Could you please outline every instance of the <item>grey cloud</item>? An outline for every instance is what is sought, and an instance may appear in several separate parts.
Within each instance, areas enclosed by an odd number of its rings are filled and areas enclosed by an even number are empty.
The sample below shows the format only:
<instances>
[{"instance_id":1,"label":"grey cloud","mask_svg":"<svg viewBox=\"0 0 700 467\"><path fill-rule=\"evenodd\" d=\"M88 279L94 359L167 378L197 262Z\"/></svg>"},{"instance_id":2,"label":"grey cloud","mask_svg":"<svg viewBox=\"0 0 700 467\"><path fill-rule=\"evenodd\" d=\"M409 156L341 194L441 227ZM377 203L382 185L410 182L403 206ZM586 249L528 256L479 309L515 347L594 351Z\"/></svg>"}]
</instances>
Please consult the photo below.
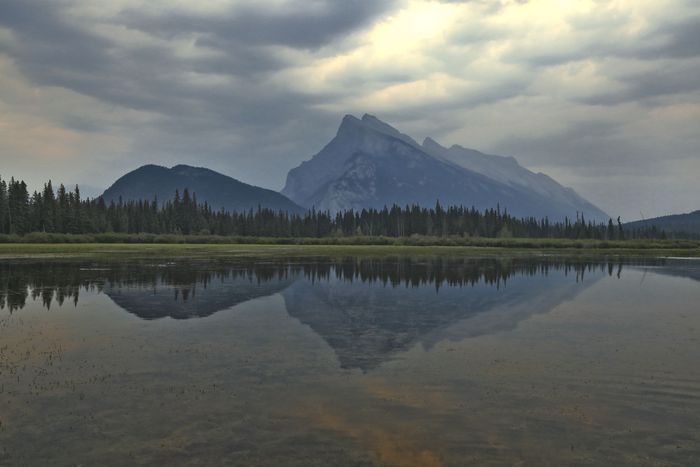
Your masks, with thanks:
<instances>
[{"instance_id":1,"label":"grey cloud","mask_svg":"<svg viewBox=\"0 0 700 467\"><path fill-rule=\"evenodd\" d=\"M7 0L0 5L0 23L11 30L15 38L11 43L3 46L2 50L13 58L19 69L35 83L52 86L60 86L114 103L126 104L127 107L138 108L148 107L144 94L131 92L137 86L132 86L141 76L129 76L129 71L133 71L131 61L120 59L113 43L84 29L80 25L74 24L62 14L65 2L46 5L42 2Z\"/></svg>"},{"instance_id":2,"label":"grey cloud","mask_svg":"<svg viewBox=\"0 0 700 467\"><path fill-rule=\"evenodd\" d=\"M589 38L581 38L581 42L572 48L542 51L517 48L507 58L514 63L522 63L535 67L549 67L586 59L623 59L652 60L676 58L690 58L700 56L700 16L692 16L679 20L663 23L636 37L614 35L615 28L624 25L620 17L571 20L571 26L578 31L589 31ZM507 35L507 31L503 31L503 36ZM498 33L494 30L492 36Z\"/></svg>"},{"instance_id":3,"label":"grey cloud","mask_svg":"<svg viewBox=\"0 0 700 467\"><path fill-rule=\"evenodd\" d=\"M639 58L650 59L669 58L667 57L681 58L696 57L700 56L700 16L694 16L678 22L666 24L654 31L653 35L658 36L664 39L660 45L647 46L636 53Z\"/></svg>"},{"instance_id":4,"label":"grey cloud","mask_svg":"<svg viewBox=\"0 0 700 467\"><path fill-rule=\"evenodd\" d=\"M573 99L583 104L610 106L630 102L642 102L647 105L663 104L662 97L671 95L697 92L700 88L700 81L696 78L700 73L700 32L700 16L692 16L679 20L666 22L635 38L619 37L614 34L592 34L592 38L571 48L553 49L545 52L517 49L507 58L514 63L521 63L532 68L534 73L539 69L584 60L595 60L598 64L602 75L621 84L621 89L601 92ZM578 19L573 24L577 30L612 31L622 23L619 17L596 19L587 23ZM646 64L644 71L628 72L623 60L638 60Z\"/></svg>"},{"instance_id":5,"label":"grey cloud","mask_svg":"<svg viewBox=\"0 0 700 467\"><path fill-rule=\"evenodd\" d=\"M128 48L90 31L65 15L66 2L46 4L42 2L7 0L0 5L0 24L13 32L15 40L0 49L12 57L20 70L36 84L63 87L108 103L136 110L160 113L167 120L181 120L185 126L201 122L201 126L249 126L275 124L300 113L302 108L313 104L322 96L310 97L282 89L264 88L264 72L282 69L285 64L253 45L239 44L232 46L222 58L212 59L205 55L184 59L176 56L169 48L151 45L134 48ZM188 82L186 74L191 72L204 74L213 73L250 78L251 73L260 72L263 78L235 80L221 86L200 86ZM341 7L333 15L340 15ZM69 126L76 126L68 121Z\"/></svg>"},{"instance_id":6,"label":"grey cloud","mask_svg":"<svg viewBox=\"0 0 700 467\"><path fill-rule=\"evenodd\" d=\"M61 124L66 128L72 129L81 132L98 132L104 128L97 122L93 120L86 118L74 115L66 115L60 118Z\"/></svg>"},{"instance_id":7,"label":"grey cloud","mask_svg":"<svg viewBox=\"0 0 700 467\"><path fill-rule=\"evenodd\" d=\"M349 90L353 90L366 85L380 85L384 86L393 84L409 82L418 78L417 73L412 73L407 71L397 70L388 67L385 69L373 69L373 74L370 76L363 73L348 73L336 80L337 84Z\"/></svg>"},{"instance_id":8,"label":"grey cloud","mask_svg":"<svg viewBox=\"0 0 700 467\"><path fill-rule=\"evenodd\" d=\"M85 31L62 18L60 12L67 3L59 1L47 5L43 2L28 0L5 0L0 5L0 25L11 30L18 38L12 43L0 44L0 50L11 55L25 69L36 70L39 75L42 68L58 64L66 70L85 71L96 71L102 69L106 64L105 50L110 46L109 42Z\"/></svg>"},{"instance_id":9,"label":"grey cloud","mask_svg":"<svg viewBox=\"0 0 700 467\"><path fill-rule=\"evenodd\" d=\"M0 24L12 30L18 40L0 49L13 57L20 69L36 83L64 87L120 106L163 113L168 115L196 111L214 111L218 116L233 117L235 122L261 113L263 109L278 112L265 102L291 103L297 106L315 99L284 90L258 89L266 73L280 70L290 65L264 48L264 44L283 44L294 47L317 47L362 25L386 9L392 3L371 1L324 2L308 13L299 2L282 10L267 10L250 8L234 10L228 15L205 16L173 14L156 17L144 17L131 10L110 20L116 24L139 29L150 35L172 38L176 36L198 34L198 44L221 49L226 54L212 58L205 54L185 59L176 56L167 47L147 46L131 49L91 32L64 14L68 2L47 3L35 1L8 0L0 5ZM243 83L234 83L223 89L209 89L187 83L183 75L189 72L205 74L212 73L244 78ZM232 110L250 104L252 99L256 101L254 106L238 112Z\"/></svg>"},{"instance_id":10,"label":"grey cloud","mask_svg":"<svg viewBox=\"0 0 700 467\"><path fill-rule=\"evenodd\" d=\"M596 120L579 122L558 133L540 136L507 138L495 146L495 150L502 154L513 154L528 166L544 166L574 169L579 175L592 176L616 174L637 175L647 173L651 170L662 171L663 167L656 155L643 151L622 134L621 124Z\"/></svg>"},{"instance_id":11,"label":"grey cloud","mask_svg":"<svg viewBox=\"0 0 700 467\"><path fill-rule=\"evenodd\" d=\"M85 133L105 131L129 142L121 158L106 155L100 161L99 177L108 177L147 161L171 165L179 161L207 165L247 181L279 189L287 170L320 149L332 136L343 113L375 113L417 137L450 135L449 143L473 144L453 138L465 124L460 115L492 117L517 105L517 97L533 104L532 113L541 113L532 125L547 124L547 108L538 102L567 101L575 120L577 110L588 119L592 105L600 106L600 120L575 123L559 134L524 138L499 137L482 151L516 156L525 165L575 171L583 187L603 177L627 179L629 192L634 194L634 179L655 170L661 180L671 164L663 165L653 144L656 135L625 135L624 126L629 116L606 114L606 107L631 102L644 105L663 105L683 94L696 104L700 83L700 17L679 8L673 18L634 40L614 34L626 17L582 17L571 25L585 40L573 45L550 44L538 51L519 46L493 76L470 75L470 63L484 58L483 47L490 41L516 39L511 29L488 26L465 28L447 37L444 49L427 51L432 68L390 63L373 63L333 74L323 82L328 92L295 93L293 83L279 83L279 73L291 67L308 65L298 57L329 57L356 45L348 36L393 10L394 0L354 1L316 0L312 4L299 0L277 9L249 6L215 14L178 13L173 10L154 15L131 9L91 25L75 15L79 0L0 0L0 28L11 30L13 39L0 44L0 53L10 57L12 64L31 84L65 88L98 101L105 107L95 112L83 98L84 109L66 109L65 115L50 117L64 127ZM380 108L338 109L337 114L319 109L337 107L337 102L350 102L387 85L423 79L432 71L477 82L476 91L452 92L449 98L390 103L391 112ZM533 85L547 67L581 60L593 61L601 75L622 85L618 88L581 98L579 82L572 97L565 84L550 94ZM697 155L697 141L686 140L666 149L668 159ZM120 27L159 39L132 46L109 34L121 34ZM496 14L504 2L477 0L486 15ZM175 52L174 43L181 40L196 44L186 57ZM225 78L212 85L199 84L191 79L212 74ZM627 61L642 63L645 72L629 72ZM502 104L513 97L516 104ZM103 157L89 154L85 160ZM518 131L529 125L524 121Z\"/></svg>"},{"instance_id":12,"label":"grey cloud","mask_svg":"<svg viewBox=\"0 0 700 467\"><path fill-rule=\"evenodd\" d=\"M367 0L354 0L340 1L327 0L314 3L314 8L309 9L309 4L301 0L275 9L245 6L233 8L225 14L207 15L180 14L176 13L149 17L138 11L128 11L123 13L119 19L127 26L166 38L171 38L185 34L197 33L202 35L197 41L198 45L225 50L233 44L242 43L257 45L282 45L297 48L318 48L364 25L386 11L394 2L390 0L377 1Z\"/></svg>"},{"instance_id":13,"label":"grey cloud","mask_svg":"<svg viewBox=\"0 0 700 467\"><path fill-rule=\"evenodd\" d=\"M689 61L677 63L664 61L659 63L658 67L650 71L634 73L623 73L616 79L624 85L624 90L613 92L599 93L579 99L580 102L591 105L602 105L607 106L616 105L627 102L641 102L650 105L658 103L663 105L664 101L658 99L666 96L696 92L700 90L700 82L697 78L700 74L700 61Z\"/></svg>"},{"instance_id":14,"label":"grey cloud","mask_svg":"<svg viewBox=\"0 0 700 467\"><path fill-rule=\"evenodd\" d=\"M11 56L19 71L35 84L65 88L109 104L154 114L145 128L140 121L92 119L69 112L55 121L64 127L83 132L106 131L119 132L132 140L129 159L106 161L117 171L133 168L133 157L140 163L146 160L168 164L172 160L216 165L221 170L237 161L248 161L235 167L242 173L234 175L268 185L281 183L280 167L288 169L320 147L341 116L330 116L314 106L332 97L327 95L303 95L282 87L266 85L267 74L283 69L287 64L257 44L233 40L220 57L212 58L205 54L184 58L176 56L168 46L150 45L127 47L112 38L98 35L66 14L68 2L45 3L31 0L8 0L0 3L0 26L12 30L13 41L0 44L0 52ZM369 19L369 11L379 11L377 6L366 7L360 2L350 2L347 7L327 5L325 17L315 16L315 21L332 20L328 33L336 26L348 33L352 25ZM214 86L195 84L187 80L190 73L215 73L232 77L231 81ZM249 12L246 20L260 19L256 26L278 28L282 17L278 14L267 23L261 12L256 16ZM317 29L309 32L311 40L296 40L305 45L331 37ZM210 40L217 40L215 26L209 34ZM299 14L294 13L293 21L301 21ZM355 13L355 19L340 18ZM101 159L98 153L92 160Z\"/></svg>"}]
</instances>

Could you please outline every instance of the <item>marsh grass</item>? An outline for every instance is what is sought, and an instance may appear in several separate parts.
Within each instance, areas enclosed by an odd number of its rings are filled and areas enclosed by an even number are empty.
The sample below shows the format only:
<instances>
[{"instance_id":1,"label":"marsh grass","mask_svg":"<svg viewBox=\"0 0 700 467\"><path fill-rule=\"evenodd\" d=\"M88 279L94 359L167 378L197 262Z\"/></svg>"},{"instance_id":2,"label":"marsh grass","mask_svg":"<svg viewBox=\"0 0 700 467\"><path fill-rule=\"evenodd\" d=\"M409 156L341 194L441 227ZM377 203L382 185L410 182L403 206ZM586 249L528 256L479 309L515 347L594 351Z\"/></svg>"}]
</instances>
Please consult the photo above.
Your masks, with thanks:
<instances>
[{"instance_id":1,"label":"marsh grass","mask_svg":"<svg viewBox=\"0 0 700 467\"><path fill-rule=\"evenodd\" d=\"M0 236L0 258L42 255L64 256L102 254L189 255L221 254L232 255L268 255L401 254L435 254L512 253L535 254L541 253L626 254L700 256L700 241L684 240L639 240L613 241L562 239L446 237L415 236L398 238L390 237L365 237L361 236L312 238L233 237L207 235L100 234L92 235L80 235L35 233L24 236Z\"/></svg>"}]
</instances>

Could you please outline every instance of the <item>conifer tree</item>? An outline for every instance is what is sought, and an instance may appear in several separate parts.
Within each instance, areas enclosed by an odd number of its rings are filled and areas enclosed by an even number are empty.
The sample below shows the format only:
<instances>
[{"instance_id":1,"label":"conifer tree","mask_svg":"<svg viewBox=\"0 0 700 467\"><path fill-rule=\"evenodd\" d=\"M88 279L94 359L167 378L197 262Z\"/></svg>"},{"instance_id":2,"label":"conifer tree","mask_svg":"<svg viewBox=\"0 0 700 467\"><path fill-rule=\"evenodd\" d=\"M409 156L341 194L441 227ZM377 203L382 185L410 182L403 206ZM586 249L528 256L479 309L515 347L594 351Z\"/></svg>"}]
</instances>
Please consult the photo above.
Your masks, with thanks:
<instances>
[{"instance_id":1,"label":"conifer tree","mask_svg":"<svg viewBox=\"0 0 700 467\"><path fill-rule=\"evenodd\" d=\"M6 234L9 233L9 210L8 197L7 184L0 176L0 233Z\"/></svg>"}]
</instances>

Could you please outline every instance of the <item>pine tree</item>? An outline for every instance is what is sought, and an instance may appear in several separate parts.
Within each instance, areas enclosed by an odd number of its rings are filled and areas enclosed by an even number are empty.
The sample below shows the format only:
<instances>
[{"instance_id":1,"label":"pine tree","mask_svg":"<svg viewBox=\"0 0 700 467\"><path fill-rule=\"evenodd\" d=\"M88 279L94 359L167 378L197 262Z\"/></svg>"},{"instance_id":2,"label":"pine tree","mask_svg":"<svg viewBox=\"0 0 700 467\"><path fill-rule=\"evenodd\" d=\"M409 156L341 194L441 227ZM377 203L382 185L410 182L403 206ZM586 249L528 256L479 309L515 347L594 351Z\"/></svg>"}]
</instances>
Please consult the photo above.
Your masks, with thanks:
<instances>
[{"instance_id":1,"label":"pine tree","mask_svg":"<svg viewBox=\"0 0 700 467\"><path fill-rule=\"evenodd\" d=\"M8 190L9 232L22 235L26 233L30 230L29 197L25 181L16 181L12 178L9 185Z\"/></svg>"},{"instance_id":2,"label":"pine tree","mask_svg":"<svg viewBox=\"0 0 700 467\"><path fill-rule=\"evenodd\" d=\"M9 209L8 198L7 183L0 177L0 234L5 234L9 233Z\"/></svg>"},{"instance_id":3,"label":"pine tree","mask_svg":"<svg viewBox=\"0 0 700 467\"><path fill-rule=\"evenodd\" d=\"M618 227L618 238L619 240L623 240L626 238L625 237L621 220L619 215L617 219Z\"/></svg>"}]
</instances>

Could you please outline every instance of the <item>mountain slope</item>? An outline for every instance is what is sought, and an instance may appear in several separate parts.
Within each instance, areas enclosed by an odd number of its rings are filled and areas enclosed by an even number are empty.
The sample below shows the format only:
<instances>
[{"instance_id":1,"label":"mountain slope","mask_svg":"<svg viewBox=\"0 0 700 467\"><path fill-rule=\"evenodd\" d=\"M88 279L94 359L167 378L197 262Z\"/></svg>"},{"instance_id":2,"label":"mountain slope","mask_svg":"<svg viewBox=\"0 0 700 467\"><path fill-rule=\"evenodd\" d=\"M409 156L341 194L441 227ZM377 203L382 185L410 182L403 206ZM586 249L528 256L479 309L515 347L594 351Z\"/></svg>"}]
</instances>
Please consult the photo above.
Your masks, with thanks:
<instances>
[{"instance_id":1,"label":"mountain slope","mask_svg":"<svg viewBox=\"0 0 700 467\"><path fill-rule=\"evenodd\" d=\"M365 114L361 120L349 115L344 117L336 135L318 154L289 172L283 193L301 205L334 211L351 208L380 207L395 204L418 204L432 207L438 199L444 205L460 204L481 209L494 208L498 205L517 216L549 217L553 219L574 218L577 211L583 212L588 219L607 220L606 214L579 196L571 189L563 187L544 174L536 174L520 166L515 159L484 154L457 146L447 149L427 137L422 146L411 138L373 116Z\"/></svg>"},{"instance_id":2,"label":"mountain slope","mask_svg":"<svg viewBox=\"0 0 700 467\"><path fill-rule=\"evenodd\" d=\"M542 173L535 173L519 165L516 158L493 155L488 155L472 149L464 148L458 145L454 145L449 148L445 148L430 138L426 138L422 146L427 153L454 163L460 166L479 173L505 184L529 190L585 213L590 217L605 219L608 218L602 211L578 195L573 189L562 186L550 177Z\"/></svg>"},{"instance_id":3,"label":"mountain slope","mask_svg":"<svg viewBox=\"0 0 700 467\"><path fill-rule=\"evenodd\" d=\"M333 211L337 211L351 207L356 209L367 208L381 208L386 205L395 203L434 206L438 199L443 205L465 204L466 199L473 205L495 207L497 203L492 204L494 197L513 212L525 213L537 210L542 200L535 202L523 196L519 190L503 185L494 185L490 179L479 174L446 164L435 163L434 159L395 140L387 140L380 156L357 151L344 164L345 171L337 178L322 186L306 199L308 204Z\"/></svg>"},{"instance_id":4,"label":"mountain slope","mask_svg":"<svg viewBox=\"0 0 700 467\"><path fill-rule=\"evenodd\" d=\"M691 236L700 236L700 209L689 213L664 216L643 220L626 223L624 227L633 229L638 228L649 228L653 226L668 233Z\"/></svg>"},{"instance_id":5,"label":"mountain slope","mask_svg":"<svg viewBox=\"0 0 700 467\"><path fill-rule=\"evenodd\" d=\"M180 165L170 168L154 165L145 165L121 177L102 194L105 202L118 201L120 197L123 201L136 200L152 200L157 197L159 201L173 199L176 189L182 194L185 188L191 193L196 194L198 203L207 202L213 209L218 210L222 208L229 211L242 211L262 207L299 213L305 210L278 192L247 184L209 169Z\"/></svg>"}]
</instances>

